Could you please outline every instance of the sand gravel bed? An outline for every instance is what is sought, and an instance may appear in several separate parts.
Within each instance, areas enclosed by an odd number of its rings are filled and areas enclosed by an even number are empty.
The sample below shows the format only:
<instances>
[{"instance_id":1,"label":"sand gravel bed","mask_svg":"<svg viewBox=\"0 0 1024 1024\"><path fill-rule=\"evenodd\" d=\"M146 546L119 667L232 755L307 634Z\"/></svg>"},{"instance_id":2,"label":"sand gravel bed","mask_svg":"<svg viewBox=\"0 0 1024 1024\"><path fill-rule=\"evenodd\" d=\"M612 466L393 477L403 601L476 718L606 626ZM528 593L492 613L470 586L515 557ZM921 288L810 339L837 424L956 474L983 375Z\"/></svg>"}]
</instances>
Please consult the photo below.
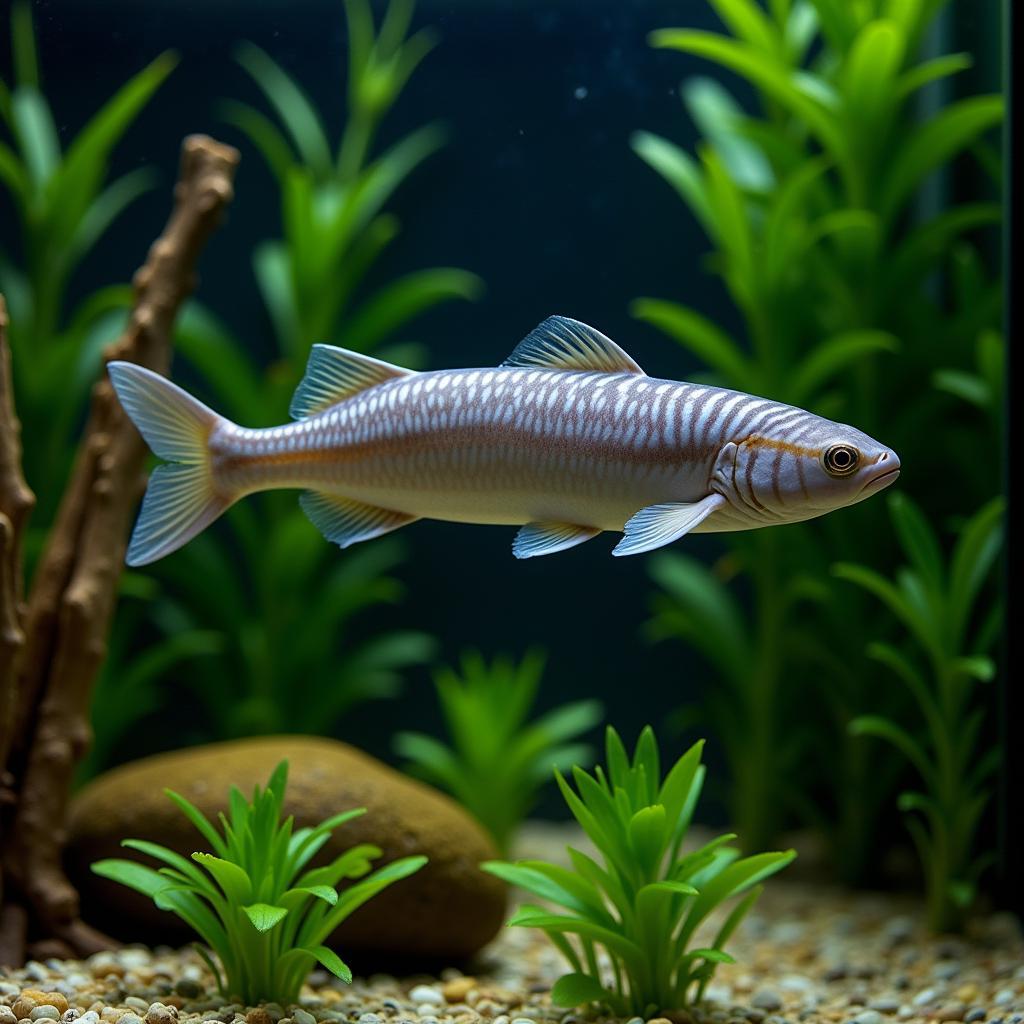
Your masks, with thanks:
<instances>
[{"instance_id":1,"label":"sand gravel bed","mask_svg":"<svg viewBox=\"0 0 1024 1024\"><path fill-rule=\"evenodd\" d=\"M1024 1024L1024 943L1018 923L1006 914L977 920L966 939L928 936L917 902L874 894L848 894L828 887L789 883L780 877L770 883L762 901L729 946L738 964L721 966L704 1005L671 1016L672 1024L778 1024L801 1021L873 1024L960 1021L970 1024ZM346 986L323 972L314 972L296 1007L227 1005L214 989L209 974L193 951L131 947L79 961L33 962L0 978L0 1024L46 1024L49 1020L85 1024L315 1024L564 1024L599 1019L594 1013L570 1013L550 1005L547 990L563 970L562 961L542 936L525 929L506 929L473 965L416 977L371 976Z\"/></svg>"}]
</instances>

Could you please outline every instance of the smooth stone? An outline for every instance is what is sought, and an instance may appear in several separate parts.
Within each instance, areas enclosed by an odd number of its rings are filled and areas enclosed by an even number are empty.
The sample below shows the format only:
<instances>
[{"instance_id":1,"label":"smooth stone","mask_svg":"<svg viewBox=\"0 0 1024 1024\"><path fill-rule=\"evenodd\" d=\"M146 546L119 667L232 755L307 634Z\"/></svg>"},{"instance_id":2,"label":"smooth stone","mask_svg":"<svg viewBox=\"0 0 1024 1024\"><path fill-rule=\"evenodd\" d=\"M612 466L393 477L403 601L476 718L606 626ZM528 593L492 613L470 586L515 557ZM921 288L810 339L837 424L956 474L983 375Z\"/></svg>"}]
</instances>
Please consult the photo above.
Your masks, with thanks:
<instances>
[{"instance_id":1,"label":"smooth stone","mask_svg":"<svg viewBox=\"0 0 1024 1024\"><path fill-rule=\"evenodd\" d=\"M407 855L426 854L430 862L418 872L381 892L352 915L331 937L331 942L348 951L459 959L475 953L496 935L504 921L506 885L479 869L480 862L498 856L484 830L453 800L424 784L407 777L353 747L335 740L306 736L274 736L219 743L156 755L116 768L88 784L76 797L70 810L67 867L82 896L86 919L116 937L180 945L192 936L175 916L157 910L152 902L125 887L92 874L89 864L105 857L130 857L151 865L152 861L119 846L123 838L139 838L159 843L186 856L205 845L193 827L162 791L168 786L196 804L209 818L224 810L232 783L248 795L256 784L265 785L271 769L282 759L290 761L285 813L296 815L296 828L315 825L344 809L366 807L368 812L338 829L313 863L325 863L352 846L369 842L384 851L375 868Z\"/></svg>"},{"instance_id":2,"label":"smooth stone","mask_svg":"<svg viewBox=\"0 0 1024 1024\"><path fill-rule=\"evenodd\" d=\"M884 1019L879 1011L868 1009L857 1014L853 1019L854 1024L883 1024Z\"/></svg>"},{"instance_id":3,"label":"smooth stone","mask_svg":"<svg viewBox=\"0 0 1024 1024\"><path fill-rule=\"evenodd\" d=\"M881 996L872 1000L869 1004L869 1009L886 1014L891 1014L895 1013L899 1010L901 1003L899 999L893 997Z\"/></svg>"},{"instance_id":4,"label":"smooth stone","mask_svg":"<svg viewBox=\"0 0 1024 1024\"><path fill-rule=\"evenodd\" d=\"M750 1005L754 1008L771 1012L776 1011L782 1008L783 1004L781 997L774 989L768 988L762 988L753 994L750 1001Z\"/></svg>"}]
</instances>

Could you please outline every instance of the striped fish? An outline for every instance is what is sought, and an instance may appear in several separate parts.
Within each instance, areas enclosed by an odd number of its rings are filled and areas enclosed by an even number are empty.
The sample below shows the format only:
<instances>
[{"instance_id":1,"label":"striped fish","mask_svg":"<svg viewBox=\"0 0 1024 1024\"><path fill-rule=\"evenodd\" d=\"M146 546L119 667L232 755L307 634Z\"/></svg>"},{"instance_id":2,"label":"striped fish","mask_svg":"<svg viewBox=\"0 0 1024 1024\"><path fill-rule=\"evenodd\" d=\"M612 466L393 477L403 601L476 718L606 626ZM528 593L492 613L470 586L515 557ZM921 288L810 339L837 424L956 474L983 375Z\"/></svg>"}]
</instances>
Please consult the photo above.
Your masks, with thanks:
<instances>
[{"instance_id":1,"label":"striped fish","mask_svg":"<svg viewBox=\"0 0 1024 1024\"><path fill-rule=\"evenodd\" d=\"M552 316L526 337L501 367L415 372L336 347L316 345L290 410L296 423L251 430L227 421L164 378L134 364L112 361L108 371L121 403L155 453L173 464L157 467L151 478L128 551L129 565L147 564L178 549L246 494L274 488L300 488L302 509L327 539L343 547L374 538L422 518L471 523L521 525L512 549L520 559L566 550L608 530L625 532L612 553L625 556L655 549L693 531L733 531L805 520L862 500L897 479L900 463L895 453L856 429L787 405L730 390L648 377L623 349L591 327L565 318Z\"/></svg>"}]
</instances>

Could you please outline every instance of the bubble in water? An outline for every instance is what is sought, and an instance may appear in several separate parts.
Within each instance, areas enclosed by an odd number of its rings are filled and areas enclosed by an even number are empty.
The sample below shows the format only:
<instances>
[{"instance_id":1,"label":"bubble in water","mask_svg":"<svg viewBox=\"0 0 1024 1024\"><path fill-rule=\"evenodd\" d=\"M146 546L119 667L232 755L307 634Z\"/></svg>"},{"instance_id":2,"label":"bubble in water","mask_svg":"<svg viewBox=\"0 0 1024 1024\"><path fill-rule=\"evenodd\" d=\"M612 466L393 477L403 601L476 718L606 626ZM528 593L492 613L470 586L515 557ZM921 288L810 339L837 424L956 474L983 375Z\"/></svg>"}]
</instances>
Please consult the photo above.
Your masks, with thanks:
<instances>
[{"instance_id":1,"label":"bubble in water","mask_svg":"<svg viewBox=\"0 0 1024 1024\"><path fill-rule=\"evenodd\" d=\"M578 100L582 100L586 98L588 94L588 89L584 86L578 86L574 91L574 97Z\"/></svg>"}]
</instances>

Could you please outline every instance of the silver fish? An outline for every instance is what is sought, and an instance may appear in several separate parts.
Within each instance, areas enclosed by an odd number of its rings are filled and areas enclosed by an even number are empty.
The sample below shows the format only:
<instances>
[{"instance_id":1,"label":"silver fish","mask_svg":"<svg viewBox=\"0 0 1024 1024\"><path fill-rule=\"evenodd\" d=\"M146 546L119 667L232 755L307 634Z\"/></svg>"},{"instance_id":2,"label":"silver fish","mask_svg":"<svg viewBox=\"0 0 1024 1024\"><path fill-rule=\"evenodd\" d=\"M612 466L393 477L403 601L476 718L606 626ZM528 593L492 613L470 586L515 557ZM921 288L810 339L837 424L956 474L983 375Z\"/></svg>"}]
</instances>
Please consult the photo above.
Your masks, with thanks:
<instances>
[{"instance_id":1,"label":"silver fish","mask_svg":"<svg viewBox=\"0 0 1024 1024\"><path fill-rule=\"evenodd\" d=\"M274 488L301 488L300 505L326 538L342 547L376 537L422 518L471 523L521 525L512 550L521 559L573 548L605 530L625 532L612 554L639 554L672 542L688 532L732 531L803 521L862 500L896 480L901 464L895 452L856 429L784 404L734 391L649 377L620 347L590 326L553 316L528 335L501 367L415 372L339 348L316 344L290 410L296 423L251 430L229 422L158 374L127 362L111 362L108 371L121 403L155 453L172 463L154 470L127 554L129 565L144 565L175 551L246 494Z\"/></svg>"}]
</instances>

